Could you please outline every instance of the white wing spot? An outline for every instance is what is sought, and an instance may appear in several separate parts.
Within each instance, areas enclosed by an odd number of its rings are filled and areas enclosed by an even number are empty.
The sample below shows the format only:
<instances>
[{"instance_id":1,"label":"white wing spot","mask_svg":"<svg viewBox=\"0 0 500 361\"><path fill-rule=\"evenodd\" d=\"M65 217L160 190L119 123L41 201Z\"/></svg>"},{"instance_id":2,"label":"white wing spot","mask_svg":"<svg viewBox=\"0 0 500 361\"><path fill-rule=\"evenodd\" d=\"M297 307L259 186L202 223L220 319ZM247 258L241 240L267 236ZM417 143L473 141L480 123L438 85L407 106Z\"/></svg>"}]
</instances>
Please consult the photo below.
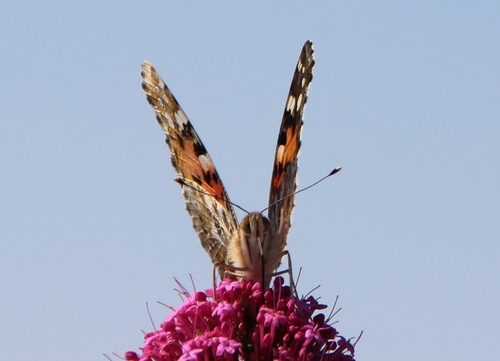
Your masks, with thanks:
<instances>
[{"instance_id":1,"label":"white wing spot","mask_svg":"<svg viewBox=\"0 0 500 361\"><path fill-rule=\"evenodd\" d=\"M284 153L285 148L284 145L280 145L277 150L276 156L276 160L280 162L282 161Z\"/></svg>"},{"instance_id":2,"label":"white wing spot","mask_svg":"<svg viewBox=\"0 0 500 361\"><path fill-rule=\"evenodd\" d=\"M178 125L183 126L183 125L188 123L188 120L184 113L180 110L178 110L174 115L175 121Z\"/></svg>"},{"instance_id":3,"label":"white wing spot","mask_svg":"<svg viewBox=\"0 0 500 361\"><path fill-rule=\"evenodd\" d=\"M303 62L300 62L300 66L299 70L303 75L306 71L306 67L301 63Z\"/></svg>"},{"instance_id":4,"label":"white wing spot","mask_svg":"<svg viewBox=\"0 0 500 361\"><path fill-rule=\"evenodd\" d=\"M297 102L297 111L301 108L303 99L303 94L300 94L298 99Z\"/></svg>"},{"instance_id":5,"label":"white wing spot","mask_svg":"<svg viewBox=\"0 0 500 361\"><path fill-rule=\"evenodd\" d=\"M287 103L286 108L288 111L293 112L294 108L295 108L296 100L295 96L291 95L288 99Z\"/></svg>"},{"instance_id":6,"label":"white wing spot","mask_svg":"<svg viewBox=\"0 0 500 361\"><path fill-rule=\"evenodd\" d=\"M200 165L201 165L204 172L207 172L212 170L211 163L209 159L208 159L206 155L200 155L199 158Z\"/></svg>"}]
</instances>

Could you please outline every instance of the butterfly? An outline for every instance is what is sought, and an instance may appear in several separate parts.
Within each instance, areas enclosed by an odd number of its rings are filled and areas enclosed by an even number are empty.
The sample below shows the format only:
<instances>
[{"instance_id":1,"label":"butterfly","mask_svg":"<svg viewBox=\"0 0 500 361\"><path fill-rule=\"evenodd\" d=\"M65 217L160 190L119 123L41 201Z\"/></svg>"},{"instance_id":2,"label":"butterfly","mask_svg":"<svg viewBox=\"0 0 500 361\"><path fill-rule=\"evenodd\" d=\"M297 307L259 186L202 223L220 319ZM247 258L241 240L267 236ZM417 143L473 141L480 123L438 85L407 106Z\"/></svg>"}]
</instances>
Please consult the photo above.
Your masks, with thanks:
<instances>
[{"instance_id":1,"label":"butterfly","mask_svg":"<svg viewBox=\"0 0 500 361\"><path fill-rule=\"evenodd\" d=\"M296 178L298 166L298 155L301 143L300 136L308 89L313 77L314 60L312 43L308 40L303 47L294 72L278 136L271 181L267 217L260 212L251 212L239 223L222 182L211 158L188 118L163 80L150 63L146 62L142 64L142 84L147 100L154 110L156 118L164 133L171 155L171 162L178 176L177 181L181 186L188 212L202 245L219 271L221 279L227 274L234 278L249 278L255 281L261 281L266 289L274 272L279 266L283 257L291 222L291 217L297 185Z\"/></svg>"}]
</instances>

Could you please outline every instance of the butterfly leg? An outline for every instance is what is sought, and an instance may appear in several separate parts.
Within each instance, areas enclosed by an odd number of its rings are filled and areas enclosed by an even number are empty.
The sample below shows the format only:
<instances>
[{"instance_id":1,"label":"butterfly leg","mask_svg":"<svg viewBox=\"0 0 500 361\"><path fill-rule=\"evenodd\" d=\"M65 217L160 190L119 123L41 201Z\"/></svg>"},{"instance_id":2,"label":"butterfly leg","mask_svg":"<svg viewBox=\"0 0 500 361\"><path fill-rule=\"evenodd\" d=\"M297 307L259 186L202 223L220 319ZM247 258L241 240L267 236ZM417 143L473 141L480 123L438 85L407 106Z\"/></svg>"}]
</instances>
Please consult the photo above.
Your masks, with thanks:
<instances>
[{"instance_id":1,"label":"butterfly leg","mask_svg":"<svg viewBox=\"0 0 500 361\"><path fill-rule=\"evenodd\" d=\"M239 269L235 267L230 266L220 262L217 262L213 264L212 280L213 285L214 299L214 301L216 296L217 278L217 273L221 276L220 282L222 282L226 277L227 279L228 275L231 280L235 280L236 278L234 277L242 277L235 272L237 270L246 270L244 269Z\"/></svg>"},{"instance_id":2,"label":"butterfly leg","mask_svg":"<svg viewBox=\"0 0 500 361\"><path fill-rule=\"evenodd\" d=\"M293 277L292 264L290 253L286 250L282 252L274 259L268 262L269 263L271 264L275 262L280 261L285 255L287 258L287 262L288 264L287 269L280 271L274 272L270 274L270 277L273 277L288 273L289 277L289 282L292 293L293 294L297 297L297 294L295 285Z\"/></svg>"},{"instance_id":3,"label":"butterfly leg","mask_svg":"<svg viewBox=\"0 0 500 361\"><path fill-rule=\"evenodd\" d=\"M225 279L228 275L230 277L229 278L233 280L237 278L241 278L239 279L245 278L245 276L244 272L248 271L250 269L247 267L237 267L228 265L223 263L217 262L216 264L215 262L213 269L215 270L213 271L214 277L214 283L215 281L215 277L216 269L222 269L224 270L223 274Z\"/></svg>"}]
</instances>

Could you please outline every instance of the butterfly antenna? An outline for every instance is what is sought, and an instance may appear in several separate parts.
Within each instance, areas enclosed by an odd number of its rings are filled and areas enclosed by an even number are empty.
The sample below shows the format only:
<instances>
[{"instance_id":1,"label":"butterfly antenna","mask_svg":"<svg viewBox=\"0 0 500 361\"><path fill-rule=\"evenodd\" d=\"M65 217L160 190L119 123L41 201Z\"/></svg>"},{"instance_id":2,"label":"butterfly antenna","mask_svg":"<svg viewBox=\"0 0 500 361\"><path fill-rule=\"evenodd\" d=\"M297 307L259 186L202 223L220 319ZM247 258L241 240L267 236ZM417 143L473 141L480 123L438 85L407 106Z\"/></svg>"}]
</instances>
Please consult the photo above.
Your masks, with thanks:
<instances>
[{"instance_id":1,"label":"butterfly antenna","mask_svg":"<svg viewBox=\"0 0 500 361\"><path fill-rule=\"evenodd\" d=\"M264 209L259 213L261 213L267 210L276 204L286 199L304 191L310 188L311 188L324 180L337 173L341 170L341 167L336 167L336 168L332 170L329 174L323 177L317 181L310 185L297 191L285 196L280 199L277 200Z\"/></svg>"},{"instance_id":2,"label":"butterfly antenna","mask_svg":"<svg viewBox=\"0 0 500 361\"><path fill-rule=\"evenodd\" d=\"M232 205L241 210L247 214L251 214L249 212L240 206L234 203L227 199L225 199L216 195L210 194L199 189L187 183L181 178L175 178L174 181L178 183L182 186L185 186L193 189L199 192L199 193L207 195L221 201L226 202Z\"/></svg>"}]
</instances>

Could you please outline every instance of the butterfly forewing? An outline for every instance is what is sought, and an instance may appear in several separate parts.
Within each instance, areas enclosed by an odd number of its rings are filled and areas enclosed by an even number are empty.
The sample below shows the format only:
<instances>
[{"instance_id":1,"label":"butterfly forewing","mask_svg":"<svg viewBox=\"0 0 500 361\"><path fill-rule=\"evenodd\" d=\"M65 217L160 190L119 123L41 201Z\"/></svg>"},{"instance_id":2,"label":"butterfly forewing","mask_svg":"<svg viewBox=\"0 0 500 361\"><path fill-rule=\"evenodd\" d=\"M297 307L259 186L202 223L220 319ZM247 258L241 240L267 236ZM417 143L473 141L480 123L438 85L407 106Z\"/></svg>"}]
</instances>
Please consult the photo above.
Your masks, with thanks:
<instances>
[{"instance_id":1,"label":"butterfly forewing","mask_svg":"<svg viewBox=\"0 0 500 361\"><path fill-rule=\"evenodd\" d=\"M148 101L155 111L157 120L164 132L171 154L171 162L179 177L186 203L186 208L192 220L194 228L200 239L202 246L209 254L213 263L226 263L227 246L238 225L236 217L228 196L211 159L207 151L190 122L173 95L154 68L147 62L143 62L142 67L142 85Z\"/></svg>"},{"instance_id":2,"label":"butterfly forewing","mask_svg":"<svg viewBox=\"0 0 500 361\"><path fill-rule=\"evenodd\" d=\"M308 40L303 46L294 74L290 88L279 132L270 189L268 216L271 224L271 228L277 236L279 252L284 251L287 236L291 223L291 215L294 204L294 194L297 186L296 179L298 164L298 155L301 143L300 136L303 120L304 109L306 102L308 89L311 82L314 62L312 43Z\"/></svg>"}]
</instances>

